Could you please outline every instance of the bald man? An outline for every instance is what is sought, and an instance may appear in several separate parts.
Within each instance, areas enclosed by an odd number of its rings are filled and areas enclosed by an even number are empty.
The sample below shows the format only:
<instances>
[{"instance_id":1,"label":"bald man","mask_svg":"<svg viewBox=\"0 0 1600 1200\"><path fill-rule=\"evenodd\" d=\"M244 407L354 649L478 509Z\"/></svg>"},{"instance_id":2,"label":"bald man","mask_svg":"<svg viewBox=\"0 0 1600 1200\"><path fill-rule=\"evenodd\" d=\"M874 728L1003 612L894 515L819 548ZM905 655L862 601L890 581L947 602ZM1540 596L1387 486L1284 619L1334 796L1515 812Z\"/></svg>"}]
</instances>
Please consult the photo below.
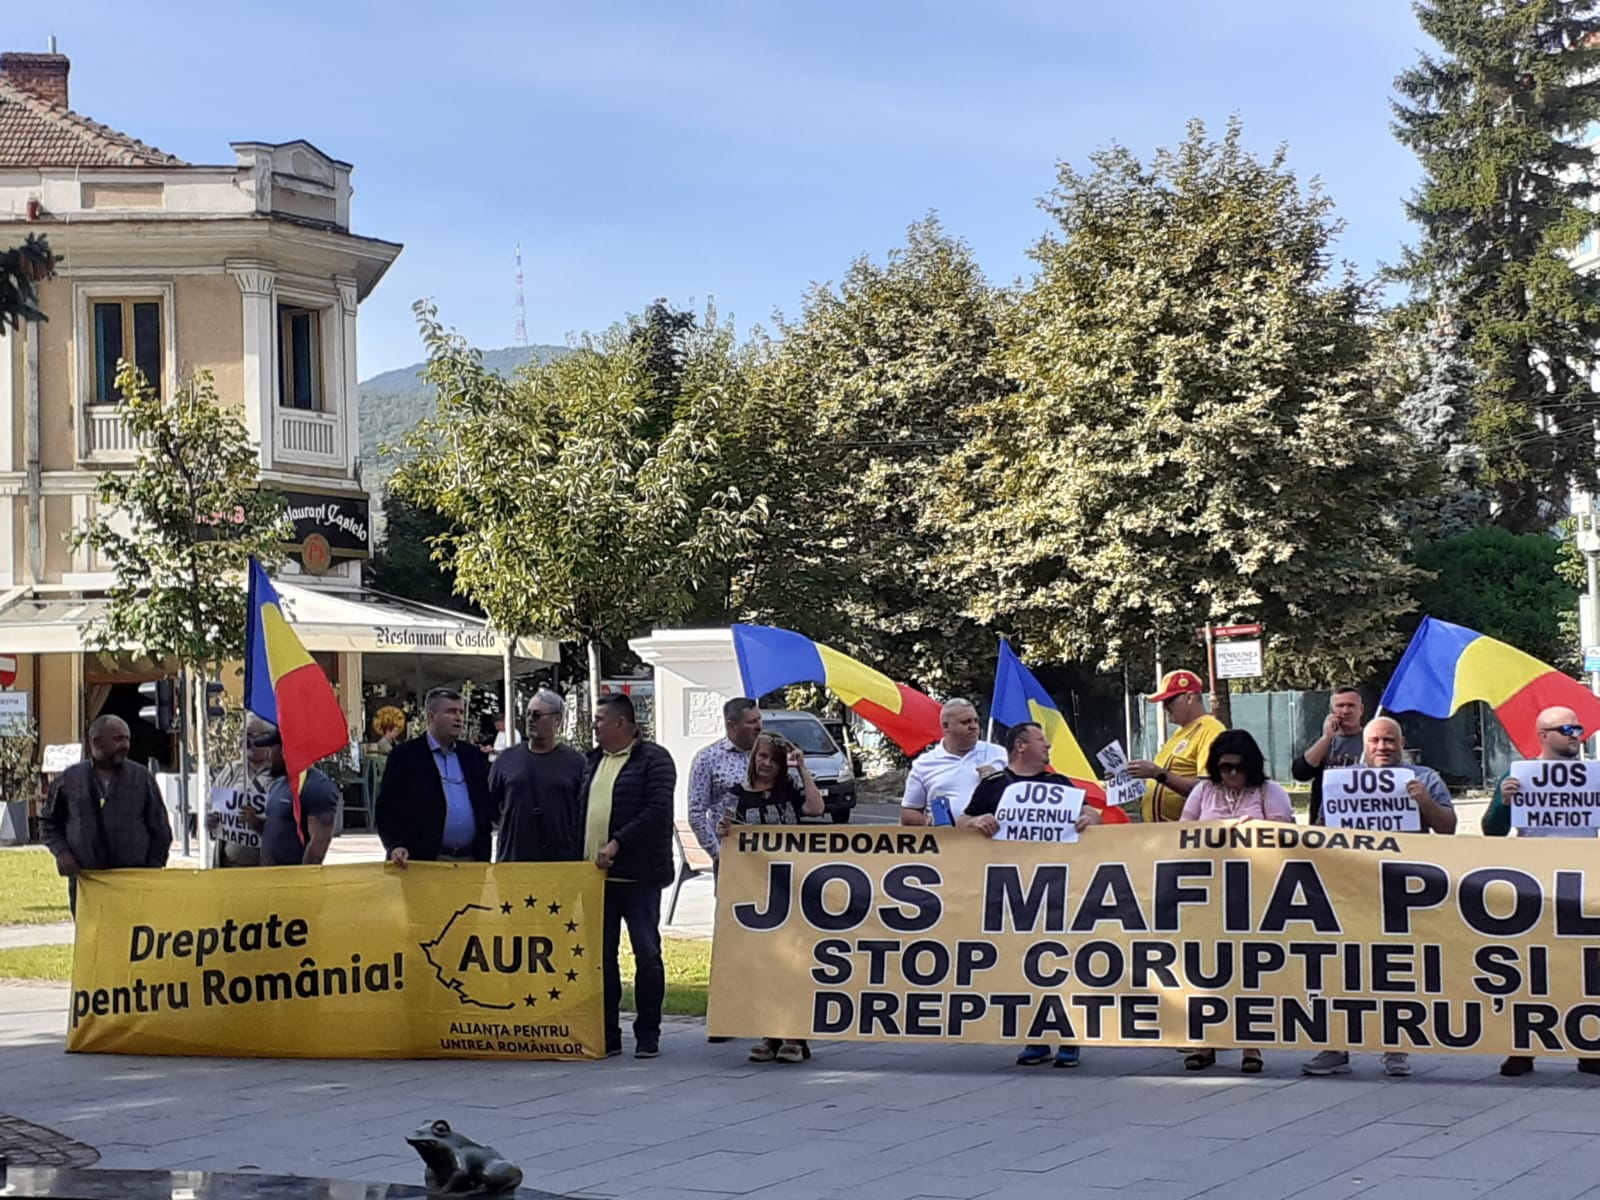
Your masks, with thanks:
<instances>
[{"instance_id":1,"label":"bald man","mask_svg":"<svg viewBox=\"0 0 1600 1200\"><path fill-rule=\"evenodd\" d=\"M1584 727L1573 709L1558 706L1545 709L1538 715L1535 727L1540 747L1539 760L1577 760L1581 755ZM1520 789L1520 782L1508 774L1500 779L1493 798L1482 822L1482 831L1485 836L1509 836L1511 832L1511 806ZM1504 1060L1499 1069L1501 1076L1518 1077L1534 1070L1534 1057L1513 1055ZM1516 830L1517 837L1552 837L1595 836L1582 829L1541 828ZM1588 1074L1600 1074L1600 1059L1579 1059L1578 1070Z\"/></svg>"},{"instance_id":2,"label":"bald man","mask_svg":"<svg viewBox=\"0 0 1600 1200\"><path fill-rule=\"evenodd\" d=\"M1363 764L1375 767L1406 767L1415 774L1406 792L1417 805L1423 831L1439 834L1455 834L1457 819L1448 787L1436 772L1426 766L1406 763L1404 753L1404 737L1398 722L1391 718L1380 716L1368 722L1363 731ZM1325 1050L1302 1066L1302 1073L1311 1076L1327 1076L1349 1073L1349 1053L1341 1050ZM1408 1054L1401 1052L1385 1052L1382 1056L1384 1074L1391 1077L1408 1077L1411 1073Z\"/></svg>"}]
</instances>

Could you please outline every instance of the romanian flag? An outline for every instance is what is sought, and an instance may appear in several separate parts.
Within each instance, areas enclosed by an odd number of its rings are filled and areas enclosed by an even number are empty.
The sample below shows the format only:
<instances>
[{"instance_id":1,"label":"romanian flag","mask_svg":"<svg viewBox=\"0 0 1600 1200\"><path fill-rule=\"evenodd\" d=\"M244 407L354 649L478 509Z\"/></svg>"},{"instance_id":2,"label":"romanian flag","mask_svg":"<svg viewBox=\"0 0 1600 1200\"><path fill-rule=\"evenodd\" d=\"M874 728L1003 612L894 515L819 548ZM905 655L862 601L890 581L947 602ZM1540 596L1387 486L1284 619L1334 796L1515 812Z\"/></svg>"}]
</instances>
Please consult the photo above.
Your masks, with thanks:
<instances>
[{"instance_id":1,"label":"romanian flag","mask_svg":"<svg viewBox=\"0 0 1600 1200\"><path fill-rule=\"evenodd\" d=\"M774 627L734 624L731 631L744 690L752 699L797 683L816 683L827 687L851 709L894 741L908 755L915 755L943 736L939 705L930 698L837 651L794 632Z\"/></svg>"},{"instance_id":2,"label":"romanian flag","mask_svg":"<svg viewBox=\"0 0 1600 1200\"><path fill-rule=\"evenodd\" d=\"M284 617L279 597L262 566L252 558L249 578L244 690L246 709L278 727L293 798L297 829L302 827L299 792L306 769L344 748L350 741L346 718L332 686L322 668L316 664Z\"/></svg>"},{"instance_id":3,"label":"romanian flag","mask_svg":"<svg viewBox=\"0 0 1600 1200\"><path fill-rule=\"evenodd\" d=\"M1600 727L1600 700L1579 682L1507 644L1456 625L1425 617L1409 644L1379 703L1383 709L1447 718L1468 701L1483 701L1492 707L1514 745L1525 758L1537 758L1541 751L1536 730L1538 714L1547 707L1562 706L1574 710L1588 734Z\"/></svg>"},{"instance_id":4,"label":"romanian flag","mask_svg":"<svg viewBox=\"0 0 1600 1200\"><path fill-rule=\"evenodd\" d=\"M1002 638L991 712L993 720L1007 727L1027 722L1039 723L1051 746L1051 769L1085 789L1088 801L1101 810L1106 823L1126 823L1130 820L1120 806L1108 806L1105 802L1105 791L1062 714L1051 697L1015 654L1006 640Z\"/></svg>"}]
</instances>

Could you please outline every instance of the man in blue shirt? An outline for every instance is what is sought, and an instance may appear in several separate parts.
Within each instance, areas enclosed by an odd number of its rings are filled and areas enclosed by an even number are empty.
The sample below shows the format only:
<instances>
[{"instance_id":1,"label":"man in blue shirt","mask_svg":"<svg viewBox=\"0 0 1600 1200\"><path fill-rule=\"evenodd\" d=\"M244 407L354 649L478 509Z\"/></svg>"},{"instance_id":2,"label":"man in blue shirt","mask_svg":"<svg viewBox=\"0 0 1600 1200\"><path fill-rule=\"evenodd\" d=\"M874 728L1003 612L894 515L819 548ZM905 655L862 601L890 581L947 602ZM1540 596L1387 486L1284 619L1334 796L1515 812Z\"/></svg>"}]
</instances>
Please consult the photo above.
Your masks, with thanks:
<instances>
[{"instance_id":1,"label":"man in blue shirt","mask_svg":"<svg viewBox=\"0 0 1600 1200\"><path fill-rule=\"evenodd\" d=\"M436 687L425 696L426 731L423 736L397 746L389 755L376 805L376 826L388 858L402 868L409 861L490 861L494 814L488 788L488 763L482 751L462 739L466 705L460 692Z\"/></svg>"}]
</instances>

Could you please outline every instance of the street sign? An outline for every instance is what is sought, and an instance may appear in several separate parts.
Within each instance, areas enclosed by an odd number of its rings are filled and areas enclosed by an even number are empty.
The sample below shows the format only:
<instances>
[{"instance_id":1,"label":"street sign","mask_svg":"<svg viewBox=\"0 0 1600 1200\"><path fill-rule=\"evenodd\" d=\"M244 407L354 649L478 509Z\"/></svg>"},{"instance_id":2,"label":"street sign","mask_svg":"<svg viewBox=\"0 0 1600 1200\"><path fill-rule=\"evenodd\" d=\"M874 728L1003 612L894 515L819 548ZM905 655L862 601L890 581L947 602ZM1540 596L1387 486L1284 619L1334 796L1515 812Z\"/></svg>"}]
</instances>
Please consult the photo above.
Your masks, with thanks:
<instances>
[{"instance_id":1,"label":"street sign","mask_svg":"<svg viewBox=\"0 0 1600 1200\"><path fill-rule=\"evenodd\" d=\"M0 655L0 687L9 688L15 683L17 675L17 661L15 655Z\"/></svg>"},{"instance_id":2,"label":"street sign","mask_svg":"<svg viewBox=\"0 0 1600 1200\"><path fill-rule=\"evenodd\" d=\"M1584 672L1589 673L1600 672L1600 646L1587 646L1584 652Z\"/></svg>"},{"instance_id":3,"label":"street sign","mask_svg":"<svg viewBox=\"0 0 1600 1200\"><path fill-rule=\"evenodd\" d=\"M1259 677L1262 673L1262 642L1258 639L1223 642L1215 644L1216 674L1219 679L1242 679Z\"/></svg>"},{"instance_id":4,"label":"street sign","mask_svg":"<svg viewBox=\"0 0 1600 1200\"><path fill-rule=\"evenodd\" d=\"M29 707L29 694L25 692L0 691L0 734L11 733L21 734L25 731L30 714Z\"/></svg>"},{"instance_id":5,"label":"street sign","mask_svg":"<svg viewBox=\"0 0 1600 1200\"><path fill-rule=\"evenodd\" d=\"M1245 623L1247 624L1219 625L1210 627L1210 634L1213 639L1258 636L1263 632L1263 626L1258 623ZM1198 637L1203 640L1207 635L1207 627L1201 627L1196 632Z\"/></svg>"}]
</instances>

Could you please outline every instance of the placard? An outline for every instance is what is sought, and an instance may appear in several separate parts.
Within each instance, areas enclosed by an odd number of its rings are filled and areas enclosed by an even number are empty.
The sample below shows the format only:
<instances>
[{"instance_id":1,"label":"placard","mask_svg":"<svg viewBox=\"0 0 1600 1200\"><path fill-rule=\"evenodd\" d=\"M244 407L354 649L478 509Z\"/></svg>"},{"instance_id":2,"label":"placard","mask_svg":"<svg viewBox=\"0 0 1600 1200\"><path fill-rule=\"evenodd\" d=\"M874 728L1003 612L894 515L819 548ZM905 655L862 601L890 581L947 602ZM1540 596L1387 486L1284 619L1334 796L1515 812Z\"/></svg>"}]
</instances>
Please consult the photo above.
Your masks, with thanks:
<instances>
[{"instance_id":1,"label":"placard","mask_svg":"<svg viewBox=\"0 0 1600 1200\"><path fill-rule=\"evenodd\" d=\"M1105 773L1104 785L1107 803L1122 806L1141 803L1146 790L1144 782L1133 777L1129 769L1129 760L1119 740L1115 741L1098 751L1096 757Z\"/></svg>"},{"instance_id":2,"label":"placard","mask_svg":"<svg viewBox=\"0 0 1600 1200\"><path fill-rule=\"evenodd\" d=\"M995 840L1065 843L1077 842L1078 838L1077 824L1086 792L1056 776L1042 775L1015 781L1006 787L997 804L995 816L1000 825Z\"/></svg>"},{"instance_id":3,"label":"placard","mask_svg":"<svg viewBox=\"0 0 1600 1200\"><path fill-rule=\"evenodd\" d=\"M1263 673L1262 644L1259 639L1216 642L1214 648L1217 675L1218 679L1241 679L1258 677Z\"/></svg>"},{"instance_id":4,"label":"placard","mask_svg":"<svg viewBox=\"0 0 1600 1200\"><path fill-rule=\"evenodd\" d=\"M83 747L78 743L47 745L44 749L41 767L41 771L46 774L57 774L83 760Z\"/></svg>"},{"instance_id":5,"label":"placard","mask_svg":"<svg viewBox=\"0 0 1600 1200\"><path fill-rule=\"evenodd\" d=\"M0 734L25 733L30 714L29 702L30 698L28 692L0 691Z\"/></svg>"},{"instance_id":6,"label":"placard","mask_svg":"<svg viewBox=\"0 0 1600 1200\"><path fill-rule=\"evenodd\" d=\"M1380 767L1356 766L1327 769L1323 775L1322 787L1324 824L1333 828L1422 833L1420 812L1415 801L1406 791L1416 774L1407 767Z\"/></svg>"},{"instance_id":7,"label":"placard","mask_svg":"<svg viewBox=\"0 0 1600 1200\"><path fill-rule=\"evenodd\" d=\"M1593 836L1600 827L1600 764L1578 760L1532 760L1511 763L1510 775L1519 782L1519 789L1511 799L1510 812L1512 827L1531 834L1566 836Z\"/></svg>"},{"instance_id":8,"label":"placard","mask_svg":"<svg viewBox=\"0 0 1600 1200\"><path fill-rule=\"evenodd\" d=\"M244 819L244 810L253 809L256 813L264 815L266 800L265 795L223 787L212 788L210 796L210 809L220 817L213 836L218 840L257 850L261 844L260 833Z\"/></svg>"}]
</instances>

